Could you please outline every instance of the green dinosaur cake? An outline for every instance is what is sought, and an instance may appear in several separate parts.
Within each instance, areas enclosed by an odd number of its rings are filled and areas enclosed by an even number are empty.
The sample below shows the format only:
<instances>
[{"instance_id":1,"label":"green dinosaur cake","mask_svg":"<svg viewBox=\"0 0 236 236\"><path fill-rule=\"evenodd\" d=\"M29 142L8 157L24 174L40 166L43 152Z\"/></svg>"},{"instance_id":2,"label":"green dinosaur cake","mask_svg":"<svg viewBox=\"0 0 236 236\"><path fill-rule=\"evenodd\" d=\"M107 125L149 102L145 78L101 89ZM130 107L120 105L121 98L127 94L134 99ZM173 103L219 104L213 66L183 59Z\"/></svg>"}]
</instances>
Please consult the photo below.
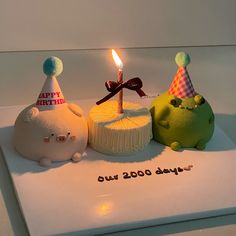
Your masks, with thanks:
<instances>
[{"instance_id":1,"label":"green dinosaur cake","mask_svg":"<svg viewBox=\"0 0 236 236\"><path fill-rule=\"evenodd\" d=\"M212 136L214 131L214 115L210 105L200 94L196 93L191 82L186 66L190 63L190 59L189 55L183 52L179 52L176 56L175 60L179 68L178 69L175 77L168 91L155 98L151 105L151 109L153 128L153 136L155 140L165 145L170 146L172 150L178 150L181 148L195 148L201 150L205 148L206 144Z\"/></svg>"}]
</instances>

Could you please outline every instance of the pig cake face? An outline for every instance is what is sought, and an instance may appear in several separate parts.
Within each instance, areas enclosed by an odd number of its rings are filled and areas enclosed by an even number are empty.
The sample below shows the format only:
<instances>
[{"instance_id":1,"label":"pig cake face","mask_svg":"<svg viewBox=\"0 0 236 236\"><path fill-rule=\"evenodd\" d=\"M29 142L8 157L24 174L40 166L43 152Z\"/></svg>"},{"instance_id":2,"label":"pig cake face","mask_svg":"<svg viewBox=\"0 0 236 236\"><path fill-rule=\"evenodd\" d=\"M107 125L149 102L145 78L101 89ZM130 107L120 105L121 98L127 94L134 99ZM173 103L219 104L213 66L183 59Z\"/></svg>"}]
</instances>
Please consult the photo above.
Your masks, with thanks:
<instances>
[{"instance_id":1,"label":"pig cake face","mask_svg":"<svg viewBox=\"0 0 236 236\"><path fill-rule=\"evenodd\" d=\"M85 119L82 115L81 110L77 105L69 105L59 109L43 111L39 111L33 104L22 111L16 120L15 125L13 139L14 145L17 151L25 157L32 160L38 161L42 165L47 165L54 161L63 161L73 159L71 160L77 161L81 156L85 149L87 144L88 134L87 123Z\"/></svg>"}]
</instances>

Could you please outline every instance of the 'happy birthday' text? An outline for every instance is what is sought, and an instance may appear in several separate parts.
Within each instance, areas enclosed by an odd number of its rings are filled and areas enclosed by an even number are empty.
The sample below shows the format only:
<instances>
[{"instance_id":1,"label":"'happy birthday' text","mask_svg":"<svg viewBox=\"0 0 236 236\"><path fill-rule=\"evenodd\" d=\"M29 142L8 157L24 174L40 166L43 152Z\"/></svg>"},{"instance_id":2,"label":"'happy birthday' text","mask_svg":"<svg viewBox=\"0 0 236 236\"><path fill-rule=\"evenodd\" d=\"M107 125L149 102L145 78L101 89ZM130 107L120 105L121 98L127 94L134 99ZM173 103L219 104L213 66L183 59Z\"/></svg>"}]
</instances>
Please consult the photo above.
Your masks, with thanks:
<instances>
[{"instance_id":1,"label":"'happy birthday' text","mask_svg":"<svg viewBox=\"0 0 236 236\"><path fill-rule=\"evenodd\" d=\"M47 92L45 93L40 93L38 100L36 104L37 105L45 106L52 105L57 105L65 103L65 100L61 98L60 97L60 92Z\"/></svg>"}]
</instances>

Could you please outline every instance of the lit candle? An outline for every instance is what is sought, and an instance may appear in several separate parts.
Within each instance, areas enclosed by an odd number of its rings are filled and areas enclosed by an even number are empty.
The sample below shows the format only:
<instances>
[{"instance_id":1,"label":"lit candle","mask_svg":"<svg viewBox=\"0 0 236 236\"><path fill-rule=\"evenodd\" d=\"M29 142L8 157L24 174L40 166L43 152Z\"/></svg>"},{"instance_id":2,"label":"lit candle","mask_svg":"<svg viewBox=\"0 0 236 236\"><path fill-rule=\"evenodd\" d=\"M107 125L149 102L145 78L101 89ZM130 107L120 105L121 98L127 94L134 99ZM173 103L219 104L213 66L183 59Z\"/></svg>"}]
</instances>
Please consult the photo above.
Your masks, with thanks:
<instances>
[{"instance_id":1,"label":"lit candle","mask_svg":"<svg viewBox=\"0 0 236 236\"><path fill-rule=\"evenodd\" d=\"M115 50L112 49L112 55L118 69L118 77L117 82L119 83L123 83L123 64L121 60ZM118 94L118 113L123 113L123 89L121 89Z\"/></svg>"}]
</instances>

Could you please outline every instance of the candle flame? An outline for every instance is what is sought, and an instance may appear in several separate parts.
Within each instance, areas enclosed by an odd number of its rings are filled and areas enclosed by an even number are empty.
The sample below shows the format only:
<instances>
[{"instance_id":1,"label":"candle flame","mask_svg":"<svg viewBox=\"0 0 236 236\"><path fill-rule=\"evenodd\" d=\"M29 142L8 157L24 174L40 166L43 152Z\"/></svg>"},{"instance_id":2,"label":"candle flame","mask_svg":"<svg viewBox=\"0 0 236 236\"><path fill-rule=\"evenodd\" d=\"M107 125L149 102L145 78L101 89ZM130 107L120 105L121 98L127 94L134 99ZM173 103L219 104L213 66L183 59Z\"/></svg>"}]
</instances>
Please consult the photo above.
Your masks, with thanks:
<instances>
[{"instance_id":1,"label":"candle flame","mask_svg":"<svg viewBox=\"0 0 236 236\"><path fill-rule=\"evenodd\" d=\"M112 49L112 55L117 67L120 69L124 68L123 67L123 64L120 58L114 49Z\"/></svg>"}]
</instances>

